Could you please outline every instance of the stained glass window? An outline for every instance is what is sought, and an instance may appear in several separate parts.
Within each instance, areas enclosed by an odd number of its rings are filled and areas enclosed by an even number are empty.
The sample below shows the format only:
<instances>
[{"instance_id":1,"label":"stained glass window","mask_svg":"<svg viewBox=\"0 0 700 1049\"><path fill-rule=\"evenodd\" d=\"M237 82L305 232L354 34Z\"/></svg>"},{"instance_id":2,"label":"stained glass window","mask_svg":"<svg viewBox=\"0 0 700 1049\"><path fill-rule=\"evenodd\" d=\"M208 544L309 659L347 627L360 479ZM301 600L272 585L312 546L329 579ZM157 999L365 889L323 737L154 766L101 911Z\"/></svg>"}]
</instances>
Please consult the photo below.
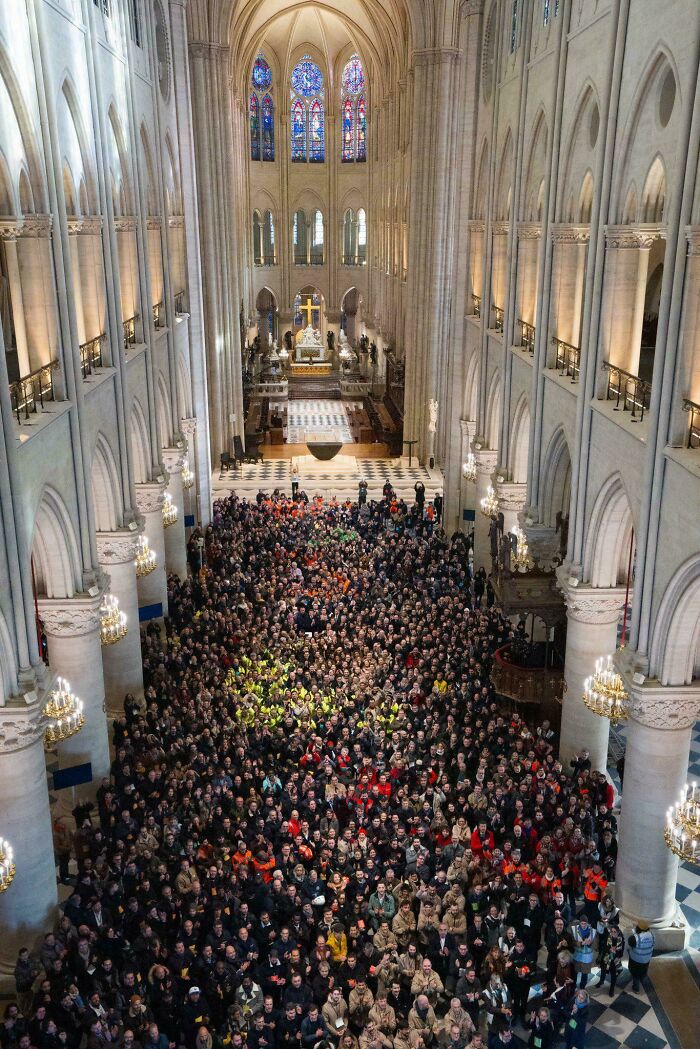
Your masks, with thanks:
<instances>
[{"instance_id":1,"label":"stained glass window","mask_svg":"<svg viewBox=\"0 0 700 1049\"><path fill-rule=\"evenodd\" d=\"M549 23L550 13L550 0L544 0L543 17L543 23L545 27Z\"/></svg>"},{"instance_id":2,"label":"stained glass window","mask_svg":"<svg viewBox=\"0 0 700 1049\"><path fill-rule=\"evenodd\" d=\"M323 76L318 66L306 55L293 71L291 77L291 85L294 93L309 98L321 92L323 85Z\"/></svg>"},{"instance_id":3,"label":"stained glass window","mask_svg":"<svg viewBox=\"0 0 700 1049\"><path fill-rule=\"evenodd\" d=\"M366 161L366 103L363 95L358 101L357 106L357 143L356 158L358 162L362 162Z\"/></svg>"},{"instance_id":4,"label":"stained glass window","mask_svg":"<svg viewBox=\"0 0 700 1049\"><path fill-rule=\"evenodd\" d=\"M511 19L511 35L510 48L511 54L515 52L517 45L518 12L518 0L512 0Z\"/></svg>"},{"instance_id":5,"label":"stained glass window","mask_svg":"<svg viewBox=\"0 0 700 1049\"><path fill-rule=\"evenodd\" d=\"M351 98L346 98L343 104L342 111L342 162L352 162L354 159L354 119L353 104Z\"/></svg>"},{"instance_id":6,"label":"stained glass window","mask_svg":"<svg viewBox=\"0 0 700 1049\"><path fill-rule=\"evenodd\" d=\"M265 90L269 88L272 82L272 72L266 60L262 54L258 54L253 67L252 80L254 88L261 90Z\"/></svg>"},{"instance_id":7,"label":"stained glass window","mask_svg":"<svg viewBox=\"0 0 700 1049\"><path fill-rule=\"evenodd\" d=\"M292 109L291 140L292 153L291 158L293 162L302 162L306 161L307 146L306 143L306 115L304 103L298 98L293 104Z\"/></svg>"},{"instance_id":8,"label":"stained glass window","mask_svg":"<svg viewBox=\"0 0 700 1049\"><path fill-rule=\"evenodd\" d=\"M342 162L366 161L366 125L367 111L365 93L365 78L361 60L357 54L353 54L344 67L341 80Z\"/></svg>"},{"instance_id":9,"label":"stained glass window","mask_svg":"<svg viewBox=\"0 0 700 1049\"><path fill-rule=\"evenodd\" d=\"M316 99L310 104L309 115L309 160L312 162L323 162L325 158L324 139L324 118L323 109L320 100Z\"/></svg>"},{"instance_id":10,"label":"stained glass window","mask_svg":"<svg viewBox=\"0 0 700 1049\"><path fill-rule=\"evenodd\" d=\"M251 154L252 161L260 160L260 131L259 104L257 96L251 93L249 107L250 134Z\"/></svg>"},{"instance_id":11,"label":"stained glass window","mask_svg":"<svg viewBox=\"0 0 700 1049\"><path fill-rule=\"evenodd\" d=\"M262 157L263 161L274 161L274 105L270 95L266 94L262 100Z\"/></svg>"},{"instance_id":12,"label":"stained glass window","mask_svg":"<svg viewBox=\"0 0 700 1049\"><path fill-rule=\"evenodd\" d=\"M343 70L342 79L342 83L343 89L346 93L355 95L359 93L363 90L365 83L364 75L362 65L359 56L355 54L350 59Z\"/></svg>"}]
</instances>

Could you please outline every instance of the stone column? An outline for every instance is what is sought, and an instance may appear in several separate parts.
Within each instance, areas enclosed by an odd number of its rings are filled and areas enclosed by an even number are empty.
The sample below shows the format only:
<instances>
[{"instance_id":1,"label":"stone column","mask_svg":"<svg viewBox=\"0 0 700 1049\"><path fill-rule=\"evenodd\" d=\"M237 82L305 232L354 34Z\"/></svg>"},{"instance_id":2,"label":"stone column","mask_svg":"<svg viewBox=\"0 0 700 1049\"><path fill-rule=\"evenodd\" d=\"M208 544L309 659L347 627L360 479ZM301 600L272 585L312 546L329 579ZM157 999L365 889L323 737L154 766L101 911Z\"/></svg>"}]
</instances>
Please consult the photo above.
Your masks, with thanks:
<instances>
[{"instance_id":1,"label":"stone column","mask_svg":"<svg viewBox=\"0 0 700 1049\"><path fill-rule=\"evenodd\" d=\"M0 894L0 975L12 974L19 948L24 945L32 947L37 936L53 926L57 903L56 868L53 847L43 738L45 723L42 712L45 697L29 692L0 708L0 835L8 840L14 851L16 875L8 890Z\"/></svg>"},{"instance_id":2,"label":"stone column","mask_svg":"<svg viewBox=\"0 0 700 1049\"><path fill-rule=\"evenodd\" d=\"M177 575L181 580L187 577L187 555L184 520L185 509L184 504L184 491L182 483L182 471L186 458L186 450L182 447L162 448L162 457L169 474L167 490L178 512L177 521L164 529L165 556L167 573Z\"/></svg>"},{"instance_id":3,"label":"stone column","mask_svg":"<svg viewBox=\"0 0 700 1049\"><path fill-rule=\"evenodd\" d=\"M52 672L68 681L72 692L84 705L85 725L76 735L56 746L60 769L68 768L88 762L92 763L92 782L76 788L81 797L92 798L103 777L108 776L110 764L108 728L105 713L105 692L100 631L100 606L103 595L101 591L95 596L83 596L66 599L43 599L39 601L39 614L47 637L49 660Z\"/></svg>"},{"instance_id":4,"label":"stone column","mask_svg":"<svg viewBox=\"0 0 700 1049\"><path fill-rule=\"evenodd\" d=\"M517 243L518 258L515 344L519 345L521 333L518 320L534 326L536 313L539 266L539 252L541 233L541 223L520 222L517 227L518 245Z\"/></svg>"},{"instance_id":5,"label":"stone column","mask_svg":"<svg viewBox=\"0 0 700 1049\"><path fill-rule=\"evenodd\" d=\"M459 488L459 518L457 524L458 529L466 533L472 530L471 522L464 521L464 510L475 510L476 506L475 495L475 484L464 477L463 467L471 451L471 445L476 431L476 421L460 419L461 445L460 477ZM447 491L444 498L447 506Z\"/></svg>"},{"instance_id":6,"label":"stone column","mask_svg":"<svg viewBox=\"0 0 700 1049\"><path fill-rule=\"evenodd\" d=\"M492 227L492 263L491 286L491 304L482 304L482 311L489 307L499 308L503 312L502 321L505 317L507 289L507 253L510 224L506 222L493 222ZM487 312L482 312L489 329L496 329L496 319L490 308Z\"/></svg>"},{"instance_id":7,"label":"stone column","mask_svg":"<svg viewBox=\"0 0 700 1049\"><path fill-rule=\"evenodd\" d=\"M581 323L588 243L590 236L590 225L557 224L551 227L552 249L552 275L550 301L551 331L558 339L580 348ZM549 344L547 350L548 363L554 366L556 359L556 350Z\"/></svg>"},{"instance_id":8,"label":"stone column","mask_svg":"<svg viewBox=\"0 0 700 1049\"><path fill-rule=\"evenodd\" d=\"M488 576L492 566L490 551L489 531L491 520L481 512L481 500L486 497L488 488L492 483L492 476L497 464L498 452L482 448L478 442L472 444L477 466L476 495L475 501L476 511L474 542L474 569L485 568Z\"/></svg>"},{"instance_id":9,"label":"stone column","mask_svg":"<svg viewBox=\"0 0 700 1049\"><path fill-rule=\"evenodd\" d=\"M109 715L118 715L123 709L125 694L130 693L139 698L143 696L143 669L142 665L137 580L134 561L136 555L139 532L126 529L112 532L97 532L98 562L110 579L110 592L118 599L120 610L126 614L128 632L119 642L104 647L102 654L107 711Z\"/></svg>"},{"instance_id":10,"label":"stone column","mask_svg":"<svg viewBox=\"0 0 700 1049\"><path fill-rule=\"evenodd\" d=\"M605 273L601 325L603 348L603 359L633 374L638 374L638 370L650 249L660 235L660 227L607 226L606 231L606 248Z\"/></svg>"},{"instance_id":11,"label":"stone column","mask_svg":"<svg viewBox=\"0 0 700 1049\"><path fill-rule=\"evenodd\" d=\"M155 481L135 485L137 508L144 518L144 531L151 549L156 554L157 566L153 572L138 579L137 583L139 608L160 604L162 608L162 615L168 615L168 605L165 542L162 515L163 499L166 483Z\"/></svg>"},{"instance_id":12,"label":"stone column","mask_svg":"<svg viewBox=\"0 0 700 1049\"><path fill-rule=\"evenodd\" d=\"M639 919L646 921L654 930L657 949L679 949L684 946L685 934L681 928L668 928L671 922L682 918L675 899L678 860L665 844L664 831L668 809L676 802L686 781L692 727L700 715L700 688L679 686L663 687L656 682L638 686L626 679L625 683L630 695L630 718L628 723L615 898L629 924Z\"/></svg>"},{"instance_id":13,"label":"stone column","mask_svg":"<svg viewBox=\"0 0 700 1049\"><path fill-rule=\"evenodd\" d=\"M607 763L609 723L607 719L594 714L587 709L583 701L584 680L594 672L596 659L614 654L617 641L617 627L625 599L625 588L601 589L585 586L571 587L565 574L560 570L558 574L567 605L567 633L565 663L565 680L560 737L560 760L568 772L570 759L584 748L589 751L593 770L605 771Z\"/></svg>"},{"instance_id":14,"label":"stone column","mask_svg":"<svg viewBox=\"0 0 700 1049\"><path fill-rule=\"evenodd\" d=\"M201 518L199 507L199 477L197 466L199 461L197 453L197 418L182 418L180 422L181 431L187 442L187 460L191 471L194 475L194 485L188 489L183 487L183 501L185 517L189 516L193 517L196 525L198 519L208 520L208 512L205 518ZM185 524L185 535L188 540L193 526Z\"/></svg>"},{"instance_id":15,"label":"stone column","mask_svg":"<svg viewBox=\"0 0 700 1049\"><path fill-rule=\"evenodd\" d=\"M495 486L499 502L499 507L504 516L504 533L513 532L518 523L518 516L525 508L527 501L527 485L523 483L516 483L497 480Z\"/></svg>"}]
</instances>

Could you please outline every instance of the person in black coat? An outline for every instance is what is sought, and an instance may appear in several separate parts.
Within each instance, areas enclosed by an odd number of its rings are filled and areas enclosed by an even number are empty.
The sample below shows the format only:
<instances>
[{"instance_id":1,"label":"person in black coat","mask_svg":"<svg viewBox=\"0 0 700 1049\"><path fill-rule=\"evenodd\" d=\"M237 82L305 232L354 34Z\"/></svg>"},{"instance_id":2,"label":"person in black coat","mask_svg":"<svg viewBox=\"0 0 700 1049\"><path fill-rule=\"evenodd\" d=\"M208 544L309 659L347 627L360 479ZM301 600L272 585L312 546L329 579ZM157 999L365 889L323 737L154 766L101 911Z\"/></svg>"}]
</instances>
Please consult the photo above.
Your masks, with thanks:
<instances>
[{"instance_id":1,"label":"person in black coat","mask_svg":"<svg viewBox=\"0 0 700 1049\"><path fill-rule=\"evenodd\" d=\"M546 1007L540 1007L536 1012L530 1012L528 1025L530 1030L530 1035L528 1043L529 1049L551 1049L557 1037L557 1032L549 1011Z\"/></svg>"}]
</instances>

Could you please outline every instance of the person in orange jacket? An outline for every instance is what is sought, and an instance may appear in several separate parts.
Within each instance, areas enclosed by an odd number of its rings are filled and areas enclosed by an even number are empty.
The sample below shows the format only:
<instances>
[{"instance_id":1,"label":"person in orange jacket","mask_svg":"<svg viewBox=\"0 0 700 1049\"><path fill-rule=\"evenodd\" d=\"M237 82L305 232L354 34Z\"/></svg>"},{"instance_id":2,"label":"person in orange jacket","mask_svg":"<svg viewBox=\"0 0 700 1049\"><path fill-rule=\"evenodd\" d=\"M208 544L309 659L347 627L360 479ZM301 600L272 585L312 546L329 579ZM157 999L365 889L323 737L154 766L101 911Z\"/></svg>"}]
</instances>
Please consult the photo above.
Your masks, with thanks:
<instances>
[{"instance_id":1,"label":"person in orange jacket","mask_svg":"<svg viewBox=\"0 0 700 1049\"><path fill-rule=\"evenodd\" d=\"M608 883L601 866L600 862L596 860L590 868L585 870L583 874L584 883L583 887L584 901L584 909L591 924L595 927L598 919L598 905L604 893Z\"/></svg>"}]
</instances>

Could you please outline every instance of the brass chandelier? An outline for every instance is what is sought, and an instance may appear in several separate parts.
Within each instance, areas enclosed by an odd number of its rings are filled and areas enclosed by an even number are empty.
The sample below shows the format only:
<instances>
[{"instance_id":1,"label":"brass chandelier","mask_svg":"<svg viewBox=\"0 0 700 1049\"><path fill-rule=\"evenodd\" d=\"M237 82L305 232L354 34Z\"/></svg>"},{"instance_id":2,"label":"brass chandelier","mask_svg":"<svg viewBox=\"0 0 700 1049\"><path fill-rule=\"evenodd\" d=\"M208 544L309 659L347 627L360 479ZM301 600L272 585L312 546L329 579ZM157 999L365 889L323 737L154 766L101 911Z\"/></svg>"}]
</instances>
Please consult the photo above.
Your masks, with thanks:
<instances>
[{"instance_id":1,"label":"brass chandelier","mask_svg":"<svg viewBox=\"0 0 700 1049\"><path fill-rule=\"evenodd\" d=\"M489 485L486 496L480 502L481 513L490 518L497 517L499 510L499 505L498 498L494 489L491 485Z\"/></svg>"},{"instance_id":2,"label":"brass chandelier","mask_svg":"<svg viewBox=\"0 0 700 1049\"><path fill-rule=\"evenodd\" d=\"M66 740L80 731L84 724L83 703L72 694L69 683L64 679L58 677L56 687L49 695L48 700L44 708L44 714L48 721L45 731L44 742L47 747Z\"/></svg>"},{"instance_id":3,"label":"brass chandelier","mask_svg":"<svg viewBox=\"0 0 700 1049\"><path fill-rule=\"evenodd\" d=\"M700 792L695 782L682 788L678 802L668 810L664 839L669 849L683 862L700 863Z\"/></svg>"},{"instance_id":4,"label":"brass chandelier","mask_svg":"<svg viewBox=\"0 0 700 1049\"><path fill-rule=\"evenodd\" d=\"M596 661L595 673L584 681L584 689L583 700L587 708L594 714L607 718L614 724L629 719L629 696L624 686L621 678L614 667L612 656L608 656L606 660L603 656Z\"/></svg>"},{"instance_id":5,"label":"brass chandelier","mask_svg":"<svg viewBox=\"0 0 700 1049\"><path fill-rule=\"evenodd\" d=\"M115 595L104 593L100 609L100 626L101 642L103 646L115 644L127 634L128 630L126 614L120 610L118 600Z\"/></svg>"},{"instance_id":6,"label":"brass chandelier","mask_svg":"<svg viewBox=\"0 0 700 1049\"><path fill-rule=\"evenodd\" d=\"M178 510L173 502L170 494L166 492L164 495L164 500L162 508L162 516L164 528L167 528L175 524L178 518Z\"/></svg>"},{"instance_id":7,"label":"brass chandelier","mask_svg":"<svg viewBox=\"0 0 700 1049\"><path fill-rule=\"evenodd\" d=\"M527 538L524 532L516 525L513 533L516 538L516 549L512 557L512 564L519 573L526 573L533 565L532 559L530 558Z\"/></svg>"},{"instance_id":8,"label":"brass chandelier","mask_svg":"<svg viewBox=\"0 0 700 1049\"><path fill-rule=\"evenodd\" d=\"M188 461L186 459L181 473L182 481L183 489L189 489L193 487L195 478Z\"/></svg>"},{"instance_id":9,"label":"brass chandelier","mask_svg":"<svg viewBox=\"0 0 700 1049\"><path fill-rule=\"evenodd\" d=\"M476 460L474 454L470 452L465 461L462 469L464 478L471 483L475 482L477 477L477 473Z\"/></svg>"},{"instance_id":10,"label":"brass chandelier","mask_svg":"<svg viewBox=\"0 0 700 1049\"><path fill-rule=\"evenodd\" d=\"M138 542L138 548L135 559L136 575L141 578L149 574L155 570L157 566L157 558L155 552L150 549L147 538L144 534L140 534Z\"/></svg>"},{"instance_id":11,"label":"brass chandelier","mask_svg":"<svg viewBox=\"0 0 700 1049\"><path fill-rule=\"evenodd\" d=\"M6 839L0 838L0 893L6 891L13 881L16 871L15 865L13 859L13 850Z\"/></svg>"}]
</instances>

